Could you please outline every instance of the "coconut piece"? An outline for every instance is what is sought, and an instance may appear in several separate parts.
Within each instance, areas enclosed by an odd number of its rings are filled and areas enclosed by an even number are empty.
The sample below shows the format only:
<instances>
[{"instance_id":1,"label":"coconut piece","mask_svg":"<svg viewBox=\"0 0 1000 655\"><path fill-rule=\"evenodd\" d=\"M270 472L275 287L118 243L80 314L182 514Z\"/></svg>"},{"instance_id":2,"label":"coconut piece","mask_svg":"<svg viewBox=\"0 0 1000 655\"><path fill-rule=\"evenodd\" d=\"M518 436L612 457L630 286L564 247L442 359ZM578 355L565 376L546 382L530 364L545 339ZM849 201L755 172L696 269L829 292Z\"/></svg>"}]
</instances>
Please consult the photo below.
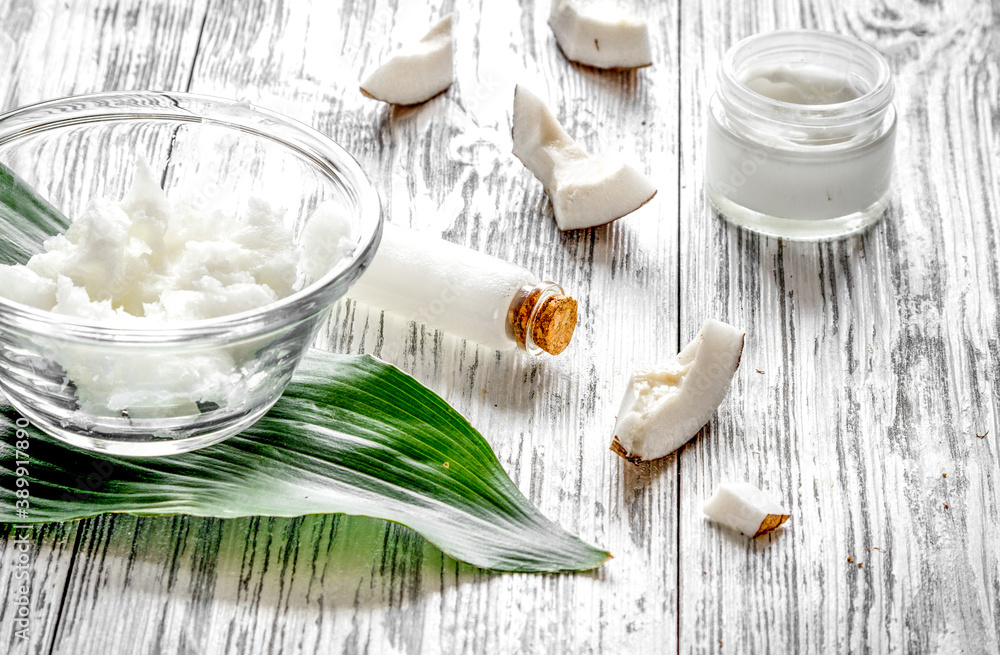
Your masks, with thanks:
<instances>
[{"instance_id":1,"label":"coconut piece","mask_svg":"<svg viewBox=\"0 0 1000 655\"><path fill-rule=\"evenodd\" d=\"M632 69L651 65L652 61L647 24L612 0L553 0L549 20L549 24L555 35L558 46L568 59L581 64L604 69Z\"/></svg>"},{"instance_id":2,"label":"coconut piece","mask_svg":"<svg viewBox=\"0 0 1000 655\"><path fill-rule=\"evenodd\" d=\"M544 186L552 203L555 219L560 230L580 229L605 224L633 212L652 198L657 191L649 180L630 165L614 160L608 160L590 155L568 135L545 104L533 94L519 86L515 88L512 133L514 154L535 176Z\"/></svg>"},{"instance_id":3,"label":"coconut piece","mask_svg":"<svg viewBox=\"0 0 1000 655\"><path fill-rule=\"evenodd\" d=\"M744 343L745 332L718 320L708 319L704 323L700 334L678 354L676 360L661 366L638 369L631 376L622 401L610 450L634 463L661 458L673 452L696 435L709 420L725 396L740 362Z\"/></svg>"},{"instance_id":4,"label":"coconut piece","mask_svg":"<svg viewBox=\"0 0 1000 655\"><path fill-rule=\"evenodd\" d=\"M712 520L732 528L746 535L755 537L778 528L789 519L790 514L781 504L753 485L746 482L723 482L718 485L713 494L703 507L703 512Z\"/></svg>"},{"instance_id":5,"label":"coconut piece","mask_svg":"<svg viewBox=\"0 0 1000 655\"><path fill-rule=\"evenodd\" d=\"M422 103L443 92L453 83L453 57L452 16L448 15L438 23L419 41L402 47L365 79L361 85L361 92L367 97L398 105L412 105Z\"/></svg>"}]
</instances>

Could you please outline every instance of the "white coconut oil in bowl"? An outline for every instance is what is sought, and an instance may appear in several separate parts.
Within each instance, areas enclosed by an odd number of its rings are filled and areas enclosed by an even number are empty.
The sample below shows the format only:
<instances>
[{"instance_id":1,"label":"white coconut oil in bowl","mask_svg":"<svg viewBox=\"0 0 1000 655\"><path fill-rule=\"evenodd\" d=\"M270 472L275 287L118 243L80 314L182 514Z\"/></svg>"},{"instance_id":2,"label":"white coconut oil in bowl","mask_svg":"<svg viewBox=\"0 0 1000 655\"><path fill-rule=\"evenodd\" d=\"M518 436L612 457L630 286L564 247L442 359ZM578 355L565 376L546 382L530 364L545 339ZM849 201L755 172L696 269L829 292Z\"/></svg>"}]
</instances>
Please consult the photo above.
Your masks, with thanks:
<instances>
[{"instance_id":1,"label":"white coconut oil in bowl","mask_svg":"<svg viewBox=\"0 0 1000 655\"><path fill-rule=\"evenodd\" d=\"M707 133L706 186L711 201L723 216L733 223L764 234L791 239L814 240L836 238L864 230L882 217L888 204L893 166L896 113L892 103L893 85L888 64L877 51L856 39L822 31L798 30L760 34L741 41L727 52L719 66L716 92L711 99Z\"/></svg>"},{"instance_id":2,"label":"white coconut oil in bowl","mask_svg":"<svg viewBox=\"0 0 1000 655\"><path fill-rule=\"evenodd\" d=\"M83 258L71 269L80 281L61 276L52 301L88 311L73 312L38 304L27 287L0 289L0 392L24 417L54 437L81 448L129 456L169 455L219 442L254 423L278 400L332 305L351 286L374 256L383 227L378 193L356 161L337 144L311 128L271 112L229 100L173 92L121 92L53 100L0 116L0 163L9 173L0 191L24 205L16 212L0 212L0 264L7 265L7 279L43 280L26 269L34 258ZM290 254L308 241L307 220L316 205L333 200L345 209L347 231L341 253L271 301L213 307L206 299L225 304L263 291L264 283L276 290L275 273L289 268L273 258L260 262L244 232L266 251L266 241L285 241ZM161 277L185 283L158 296L106 292L88 281L105 280L116 289L152 288ZM166 265L176 243L179 261L205 263L176 276L179 268ZM167 213L167 199L184 204L174 206L181 223L169 220L165 233L155 232ZM121 231L126 212L132 222L125 237L116 241L111 231L87 227L105 225ZM136 160L151 162L154 172L136 168ZM118 260L104 255L117 249L128 256ZM142 277L140 265L154 269Z\"/></svg>"}]
</instances>

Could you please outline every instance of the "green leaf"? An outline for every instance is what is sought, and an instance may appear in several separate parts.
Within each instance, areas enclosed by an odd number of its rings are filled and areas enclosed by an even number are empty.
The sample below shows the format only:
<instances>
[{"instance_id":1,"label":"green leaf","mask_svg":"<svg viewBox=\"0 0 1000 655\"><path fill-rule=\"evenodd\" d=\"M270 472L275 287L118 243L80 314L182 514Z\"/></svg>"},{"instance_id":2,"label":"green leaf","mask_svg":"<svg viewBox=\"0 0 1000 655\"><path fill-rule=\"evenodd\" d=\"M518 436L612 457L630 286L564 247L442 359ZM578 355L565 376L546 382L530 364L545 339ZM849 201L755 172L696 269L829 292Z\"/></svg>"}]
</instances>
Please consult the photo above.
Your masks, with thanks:
<instances>
[{"instance_id":1,"label":"green leaf","mask_svg":"<svg viewBox=\"0 0 1000 655\"><path fill-rule=\"evenodd\" d=\"M70 220L38 194L8 168L0 163L0 264L23 264L35 253L39 251L39 246L46 238L65 231L70 224Z\"/></svg>"},{"instance_id":2,"label":"green leaf","mask_svg":"<svg viewBox=\"0 0 1000 655\"><path fill-rule=\"evenodd\" d=\"M290 517L316 513L343 513L375 517L408 525L454 558L490 569L531 572L591 569L602 565L611 555L579 540L541 515L509 479L488 444L468 422L438 396L401 371L370 356L352 356L313 351L307 355L283 397L264 418L248 430L217 445L186 454L157 458L95 457L62 445L29 427L28 470L30 505L24 518L16 510L16 411L8 406L2 411L0 454L0 522L33 523L82 518L112 512L146 515L182 514L222 517L261 515Z\"/></svg>"}]
</instances>

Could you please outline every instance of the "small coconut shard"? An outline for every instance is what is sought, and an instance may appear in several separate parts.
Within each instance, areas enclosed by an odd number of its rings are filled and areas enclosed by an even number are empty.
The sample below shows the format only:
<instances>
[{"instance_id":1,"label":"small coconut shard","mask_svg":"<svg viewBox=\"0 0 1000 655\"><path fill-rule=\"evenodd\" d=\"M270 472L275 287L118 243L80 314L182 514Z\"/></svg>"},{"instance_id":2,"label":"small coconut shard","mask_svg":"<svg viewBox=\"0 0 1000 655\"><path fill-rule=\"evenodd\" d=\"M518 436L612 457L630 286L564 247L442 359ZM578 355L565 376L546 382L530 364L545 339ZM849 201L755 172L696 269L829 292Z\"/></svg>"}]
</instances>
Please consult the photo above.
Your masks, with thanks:
<instances>
[{"instance_id":1,"label":"small coconut shard","mask_svg":"<svg viewBox=\"0 0 1000 655\"><path fill-rule=\"evenodd\" d=\"M749 536L756 537L774 530L786 522L791 515L782 507L780 503L755 486L745 482L723 482L718 485L711 498L705 503L703 510L707 517L713 521L720 523Z\"/></svg>"},{"instance_id":2,"label":"small coconut shard","mask_svg":"<svg viewBox=\"0 0 1000 655\"><path fill-rule=\"evenodd\" d=\"M553 0L549 19L549 23L560 49L568 60L589 66L604 69L632 69L652 65L652 60L647 23L626 10L613 0Z\"/></svg>"},{"instance_id":3,"label":"small coconut shard","mask_svg":"<svg viewBox=\"0 0 1000 655\"><path fill-rule=\"evenodd\" d=\"M786 522L790 518L790 514L768 514L762 522L758 530L753 536L756 537L776 529Z\"/></svg>"},{"instance_id":4,"label":"small coconut shard","mask_svg":"<svg viewBox=\"0 0 1000 655\"><path fill-rule=\"evenodd\" d=\"M402 47L365 79L361 85L361 91L365 96L395 105L413 105L422 103L447 90L453 81L453 55L452 16L448 15L439 22L419 41Z\"/></svg>"},{"instance_id":5,"label":"small coconut shard","mask_svg":"<svg viewBox=\"0 0 1000 655\"><path fill-rule=\"evenodd\" d=\"M554 216L560 230L582 229L605 224L631 213L649 201L656 194L656 189L648 179L631 166L622 162L596 157L588 153L567 134L549 109L536 95L519 86L515 90L512 129L513 153L544 186L552 203Z\"/></svg>"},{"instance_id":6,"label":"small coconut shard","mask_svg":"<svg viewBox=\"0 0 1000 655\"><path fill-rule=\"evenodd\" d=\"M618 440L617 436L614 436L610 448L610 450L624 459L634 464L639 465L642 461L639 457L630 455L624 448Z\"/></svg>"},{"instance_id":7,"label":"small coconut shard","mask_svg":"<svg viewBox=\"0 0 1000 655\"><path fill-rule=\"evenodd\" d=\"M611 448L614 452L635 463L657 459L671 454L695 436L710 419L726 395L742 356L745 332L720 321L708 318L703 325L700 334L683 349L674 360L665 364L636 370L629 379L619 412Z\"/></svg>"}]
</instances>

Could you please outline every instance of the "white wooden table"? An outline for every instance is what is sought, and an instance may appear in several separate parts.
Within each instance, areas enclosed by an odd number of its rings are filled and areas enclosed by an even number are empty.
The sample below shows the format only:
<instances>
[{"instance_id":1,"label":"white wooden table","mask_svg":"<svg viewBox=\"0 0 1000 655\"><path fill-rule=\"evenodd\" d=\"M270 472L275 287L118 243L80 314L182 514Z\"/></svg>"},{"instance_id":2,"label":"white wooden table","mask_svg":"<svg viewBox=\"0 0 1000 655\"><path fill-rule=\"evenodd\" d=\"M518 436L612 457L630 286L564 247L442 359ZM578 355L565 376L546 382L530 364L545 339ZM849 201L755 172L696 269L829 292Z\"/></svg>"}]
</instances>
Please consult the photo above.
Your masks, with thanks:
<instances>
[{"instance_id":1,"label":"white wooden table","mask_svg":"<svg viewBox=\"0 0 1000 655\"><path fill-rule=\"evenodd\" d=\"M38 528L31 533L30 641L13 637L12 535L0 530L0 653L662 653L999 652L1000 648L1000 461L1000 3L993 1L752 0L745 3L636 0L651 20L655 66L633 74L602 73L567 63L546 24L549 4L495 0L434 3L303 0L3 0L0 4L0 102L5 109L59 96L112 89L170 89L241 98L299 119L334 137L361 161L381 189L391 220L443 234L446 238L517 262L561 283L582 302L575 344L559 358L535 359L513 352L500 354L345 304L336 309L324 341L333 350L381 354L386 343L406 344L394 362L439 393L480 428L519 487L555 522L612 551L616 558L592 575L501 575L458 564L407 529L364 518L316 516L293 520L106 517ZM785 243L734 230L714 215L703 193L705 108L719 57L734 42L755 32L791 27L822 28L856 36L884 52L895 74L899 120L895 195L886 220L863 236L821 245ZM628 369L669 357L710 315L747 328L747 349L730 393L710 425L676 456L636 468L606 448ZM551 101L569 132L592 150L631 153L660 188L652 203L610 227L561 235L540 186L510 153L509 123L513 83L523 82ZM456 82L446 94L417 109L392 110L357 93L359 77L397 44L451 10L456 12ZM793 512L789 527L771 537L750 541L705 522L699 506L722 479L746 479L779 495Z\"/></svg>"}]
</instances>

